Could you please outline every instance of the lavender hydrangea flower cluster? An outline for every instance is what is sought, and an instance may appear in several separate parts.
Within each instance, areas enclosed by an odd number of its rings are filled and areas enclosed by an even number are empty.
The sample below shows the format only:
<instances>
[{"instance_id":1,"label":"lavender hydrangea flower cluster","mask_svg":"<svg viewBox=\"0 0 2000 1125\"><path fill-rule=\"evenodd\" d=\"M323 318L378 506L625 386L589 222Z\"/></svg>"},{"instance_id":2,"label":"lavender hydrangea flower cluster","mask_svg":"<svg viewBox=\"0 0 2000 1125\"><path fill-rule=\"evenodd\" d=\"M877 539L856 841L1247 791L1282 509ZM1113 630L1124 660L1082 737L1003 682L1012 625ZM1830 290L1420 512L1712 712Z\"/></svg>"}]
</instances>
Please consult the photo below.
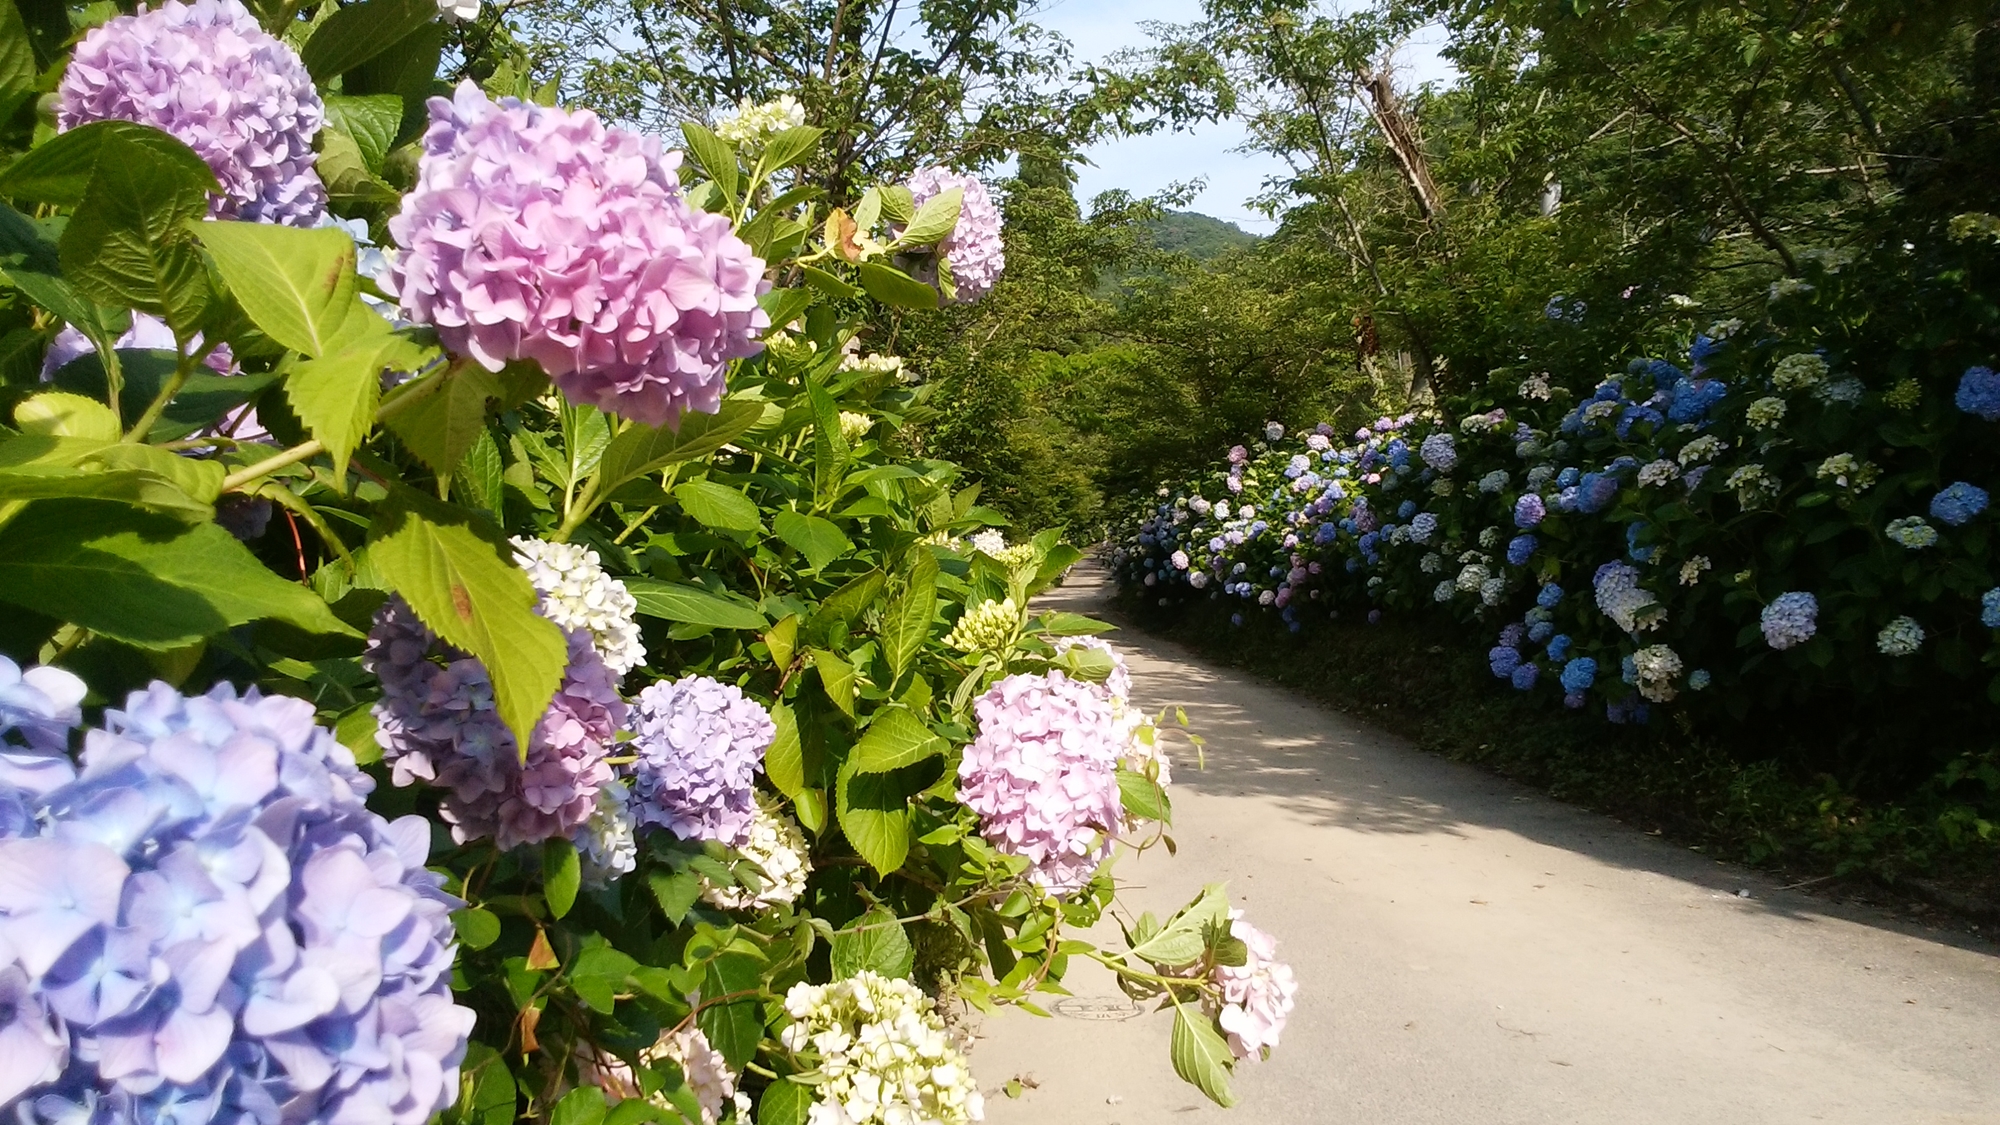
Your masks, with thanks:
<instances>
[{"instance_id":1,"label":"lavender hydrangea flower cluster","mask_svg":"<svg viewBox=\"0 0 2000 1125\"><path fill-rule=\"evenodd\" d=\"M447 347L497 371L511 359L538 361L568 398L653 425L673 425L685 410L717 411L728 362L760 352L759 334L770 324L756 297L769 289L763 264L733 232L726 217L690 208L678 186L679 153L662 153L658 139L603 126L594 114L532 105L510 98L494 103L468 81L450 99L432 98L416 186L388 226L397 247L390 283L407 318L436 328Z\"/></svg>"},{"instance_id":2,"label":"lavender hydrangea flower cluster","mask_svg":"<svg viewBox=\"0 0 2000 1125\"><path fill-rule=\"evenodd\" d=\"M1298 986L1290 966L1275 959L1276 939L1244 920L1242 910L1230 910L1230 936L1244 943L1247 956L1243 965L1218 965L1214 973L1221 992L1219 1007L1214 1016L1227 1037L1232 1054L1239 1059L1267 1059L1270 1049L1279 1045L1280 1035L1294 1006Z\"/></svg>"},{"instance_id":3,"label":"lavender hydrangea flower cluster","mask_svg":"<svg viewBox=\"0 0 2000 1125\"><path fill-rule=\"evenodd\" d=\"M957 226L936 246L936 253L948 265L957 302L972 303L989 292L1006 266L1001 234L1002 216L978 177L957 174L936 166L918 169L906 184L918 206L955 187L963 193ZM936 265L918 269L927 280L936 278Z\"/></svg>"},{"instance_id":4,"label":"lavender hydrangea flower cluster","mask_svg":"<svg viewBox=\"0 0 2000 1125\"><path fill-rule=\"evenodd\" d=\"M79 776L42 800L37 826L0 842L0 1005L0 1098L28 1121L364 1121L419 1125L453 1102L474 1013L451 1002L452 900L425 866L430 831L418 816L387 822L363 805L372 784L303 700L238 693L226 683L192 699L156 682L86 735ZM31 737L47 740L68 718L14 692L6 714L18 731L23 714L42 716ZM20 677L50 701L73 686L36 669Z\"/></svg>"},{"instance_id":5,"label":"lavender hydrangea flower cluster","mask_svg":"<svg viewBox=\"0 0 2000 1125\"><path fill-rule=\"evenodd\" d=\"M1614 560L1601 566L1594 577L1593 586L1598 607L1624 632L1633 633L1650 629L1665 619L1665 612L1651 592L1637 584L1641 575L1636 568Z\"/></svg>"},{"instance_id":6,"label":"lavender hydrangea flower cluster","mask_svg":"<svg viewBox=\"0 0 2000 1125\"><path fill-rule=\"evenodd\" d=\"M84 36L58 88L57 126L63 130L102 120L125 120L159 128L187 144L209 165L223 189L211 203L212 215L310 228L324 212L327 194L314 169L313 141L323 125L325 108L298 54L265 31L239 0L167 0L161 7L108 21Z\"/></svg>"},{"instance_id":7,"label":"lavender hydrangea flower cluster","mask_svg":"<svg viewBox=\"0 0 2000 1125\"><path fill-rule=\"evenodd\" d=\"M23 670L11 660L0 655L0 838L26 833L37 801L75 778L75 769L68 755L70 733L82 723L80 704L88 689L73 673L44 665Z\"/></svg>"},{"instance_id":8,"label":"lavender hydrangea flower cluster","mask_svg":"<svg viewBox=\"0 0 2000 1125\"><path fill-rule=\"evenodd\" d=\"M1447 432L1439 431L1427 436L1419 446L1419 456L1427 466L1441 473L1448 473L1457 466L1457 455L1454 436Z\"/></svg>"},{"instance_id":9,"label":"lavender hydrangea flower cluster","mask_svg":"<svg viewBox=\"0 0 2000 1125\"><path fill-rule=\"evenodd\" d=\"M1782 650L1792 648L1810 639L1816 633L1818 605L1815 596L1806 592L1787 592L1780 595L1763 608L1760 617L1761 629L1768 644L1774 649Z\"/></svg>"},{"instance_id":10,"label":"lavender hydrangea flower cluster","mask_svg":"<svg viewBox=\"0 0 2000 1125\"><path fill-rule=\"evenodd\" d=\"M362 662L382 682L383 696L373 709L378 725L377 740L399 786L420 780L446 790L440 811L459 842L491 837L501 849L574 835L597 811L600 790L613 780L606 758L628 711L611 673L582 630L568 633L569 657L563 680L535 730L523 763L515 738L498 716L489 675L480 661L441 642L400 598L392 598L377 614Z\"/></svg>"},{"instance_id":11,"label":"lavender hydrangea flower cluster","mask_svg":"<svg viewBox=\"0 0 2000 1125\"><path fill-rule=\"evenodd\" d=\"M1112 848L1112 835L1123 813L1115 770L1127 749L1127 737L1107 692L1055 670L1043 675L1017 674L998 681L975 704L979 733L965 751L959 771L961 800L980 817L982 834L1001 851L1030 859L1034 882L1060 895L1083 887Z\"/></svg>"},{"instance_id":12,"label":"lavender hydrangea flower cluster","mask_svg":"<svg viewBox=\"0 0 2000 1125\"><path fill-rule=\"evenodd\" d=\"M634 818L639 825L659 825L684 840L713 840L734 846L746 843L756 814L755 775L762 770L762 754L775 738L776 728L768 712L735 687L704 676L689 676L677 681L652 683L639 696L634 713Z\"/></svg>"}]
</instances>

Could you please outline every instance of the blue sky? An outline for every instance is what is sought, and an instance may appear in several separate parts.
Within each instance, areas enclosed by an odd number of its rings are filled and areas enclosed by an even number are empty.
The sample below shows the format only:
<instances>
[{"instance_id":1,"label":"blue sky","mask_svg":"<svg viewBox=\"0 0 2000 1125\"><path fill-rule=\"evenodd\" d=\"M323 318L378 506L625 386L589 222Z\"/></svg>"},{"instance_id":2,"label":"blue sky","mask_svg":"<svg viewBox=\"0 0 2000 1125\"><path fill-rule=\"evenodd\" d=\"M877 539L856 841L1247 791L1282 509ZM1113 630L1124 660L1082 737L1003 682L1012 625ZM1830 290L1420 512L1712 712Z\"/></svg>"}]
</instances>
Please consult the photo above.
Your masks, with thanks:
<instances>
[{"instance_id":1,"label":"blue sky","mask_svg":"<svg viewBox=\"0 0 2000 1125\"><path fill-rule=\"evenodd\" d=\"M1086 201L1098 192L1120 188L1137 195L1151 194L1175 182L1206 176L1206 188L1188 208L1236 223L1244 229L1267 234L1275 225L1252 212L1246 201L1260 191L1265 178L1286 172L1283 162L1263 154L1234 152L1244 139L1243 129L1234 122L1223 122L1191 131L1130 138L1093 146L1086 154L1093 164L1079 169L1078 196ZM1200 0L1049 0L1029 18L1070 38L1078 61L1097 60L1121 48L1144 46L1149 40L1139 25L1143 21L1186 23L1200 18ZM1428 81L1450 80L1451 68L1435 54L1443 36L1442 29L1428 29L1407 44L1396 60L1403 82L1413 85Z\"/></svg>"}]
</instances>

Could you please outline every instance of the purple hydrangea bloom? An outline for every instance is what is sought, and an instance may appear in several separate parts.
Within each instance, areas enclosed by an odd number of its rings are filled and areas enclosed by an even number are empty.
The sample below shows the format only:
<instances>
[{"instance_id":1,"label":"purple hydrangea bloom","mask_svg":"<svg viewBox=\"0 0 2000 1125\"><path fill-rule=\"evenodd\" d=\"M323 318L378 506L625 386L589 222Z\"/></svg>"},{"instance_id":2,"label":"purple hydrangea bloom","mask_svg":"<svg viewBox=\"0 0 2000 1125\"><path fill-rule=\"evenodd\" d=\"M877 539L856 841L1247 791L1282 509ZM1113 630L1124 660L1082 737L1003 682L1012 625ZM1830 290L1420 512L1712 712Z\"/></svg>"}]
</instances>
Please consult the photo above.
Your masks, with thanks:
<instances>
[{"instance_id":1,"label":"purple hydrangea bloom","mask_svg":"<svg viewBox=\"0 0 2000 1125\"><path fill-rule=\"evenodd\" d=\"M744 696L738 688L707 677L691 675L678 681L653 683L640 694L635 710L633 812L637 824L658 824L684 840L713 840L736 846L747 839L756 810L755 775L762 770L763 752L775 740L776 727L765 708Z\"/></svg>"},{"instance_id":2,"label":"purple hydrangea bloom","mask_svg":"<svg viewBox=\"0 0 2000 1125\"><path fill-rule=\"evenodd\" d=\"M313 227L324 212L327 194L314 169L313 141L323 125L325 109L298 54L265 31L239 0L167 0L160 8L110 20L85 35L59 85L58 128L67 129L102 120L125 120L159 128L187 144L210 166L223 190L210 204L214 216Z\"/></svg>"},{"instance_id":3,"label":"purple hydrangea bloom","mask_svg":"<svg viewBox=\"0 0 2000 1125\"><path fill-rule=\"evenodd\" d=\"M1526 626L1520 622L1515 622L1509 624L1502 629L1497 639L1499 645L1519 648L1526 636Z\"/></svg>"},{"instance_id":4,"label":"purple hydrangea bloom","mask_svg":"<svg viewBox=\"0 0 2000 1125\"><path fill-rule=\"evenodd\" d=\"M1610 506L1616 499L1619 489L1619 481L1611 472L1593 472L1584 474L1580 480L1575 504L1576 510L1588 514L1596 513Z\"/></svg>"},{"instance_id":5,"label":"purple hydrangea bloom","mask_svg":"<svg viewBox=\"0 0 2000 1125\"><path fill-rule=\"evenodd\" d=\"M362 803L373 784L302 699L237 692L226 684L191 699L157 682L86 735L79 779L49 797L42 836L0 840L0 1004L12 1018L0 1032L0 1103L24 1098L24 1120L377 1122L419 1125L453 1102L474 1013L451 1002L454 900L424 866L431 834L419 816L388 823Z\"/></svg>"},{"instance_id":6,"label":"purple hydrangea bloom","mask_svg":"<svg viewBox=\"0 0 2000 1125\"><path fill-rule=\"evenodd\" d=\"M1514 519L1518 527L1524 529L1532 529L1546 518L1547 510L1544 500L1539 494L1528 493L1521 496L1517 501L1514 508Z\"/></svg>"},{"instance_id":7,"label":"purple hydrangea bloom","mask_svg":"<svg viewBox=\"0 0 2000 1125\"><path fill-rule=\"evenodd\" d=\"M982 835L1000 851L1029 859L1033 881L1057 894L1071 893L1086 884L1110 852L1123 809L1115 770L1130 744L1110 696L1102 690L1053 670L1045 675L1016 674L997 681L975 704L979 732L965 751L959 770L961 800L980 817Z\"/></svg>"},{"instance_id":8,"label":"purple hydrangea bloom","mask_svg":"<svg viewBox=\"0 0 2000 1125\"><path fill-rule=\"evenodd\" d=\"M69 735L82 721L80 704L88 689L73 673L45 665L23 670L11 660L0 655L0 836L13 836L27 830L26 806L74 779L75 771L69 756Z\"/></svg>"},{"instance_id":9,"label":"purple hydrangea bloom","mask_svg":"<svg viewBox=\"0 0 2000 1125\"><path fill-rule=\"evenodd\" d=\"M978 177L953 173L941 167L926 167L915 172L906 184L919 208L928 200L953 188L962 189L962 203L956 227L936 247L949 267L957 302L972 303L990 291L1006 264L1001 234L1002 216ZM918 269L918 276L930 281L936 273L935 263Z\"/></svg>"},{"instance_id":10,"label":"purple hydrangea bloom","mask_svg":"<svg viewBox=\"0 0 2000 1125\"><path fill-rule=\"evenodd\" d=\"M1955 405L1963 412L1976 415L1987 421L2000 421L2000 375L1985 366L1972 366L1964 372L1955 394Z\"/></svg>"},{"instance_id":11,"label":"purple hydrangea bloom","mask_svg":"<svg viewBox=\"0 0 2000 1125\"><path fill-rule=\"evenodd\" d=\"M1518 566L1525 565L1532 557L1538 545L1537 537L1530 534L1523 534L1510 539L1506 551L1506 559L1512 565Z\"/></svg>"},{"instance_id":12,"label":"purple hydrangea bloom","mask_svg":"<svg viewBox=\"0 0 2000 1125\"><path fill-rule=\"evenodd\" d=\"M388 226L397 247L391 279L405 317L435 327L446 346L496 371L513 359L536 360L568 398L652 425L674 425L684 411L716 412L728 364L761 351L760 332L770 324L756 297L769 289L762 261L734 234L726 217L690 208L677 182L678 152L662 153L658 139L603 126L593 113L531 105L508 97L495 104L468 81L450 99L432 98L417 182Z\"/></svg>"},{"instance_id":13,"label":"purple hydrangea bloom","mask_svg":"<svg viewBox=\"0 0 2000 1125\"><path fill-rule=\"evenodd\" d=\"M1427 436L1419 445L1419 455L1426 465L1439 472L1449 472L1457 465L1457 455L1453 434L1441 431Z\"/></svg>"},{"instance_id":14,"label":"purple hydrangea bloom","mask_svg":"<svg viewBox=\"0 0 2000 1125\"><path fill-rule=\"evenodd\" d=\"M1780 595L1763 609L1760 616L1761 628L1767 642L1774 649L1789 649L1811 638L1816 633L1817 600L1813 594L1805 592L1788 592Z\"/></svg>"},{"instance_id":15,"label":"purple hydrangea bloom","mask_svg":"<svg viewBox=\"0 0 2000 1125\"><path fill-rule=\"evenodd\" d=\"M613 677L583 630L568 632L569 661L563 680L533 734L524 763L513 735L497 714L491 681L482 662L441 642L400 598L392 598L377 614L362 665L380 679L384 694L373 710L378 723L377 740L398 786L421 780L446 790L440 811L458 842L490 837L502 850L571 835L591 818L601 788L613 780L606 760L627 713Z\"/></svg>"},{"instance_id":16,"label":"purple hydrangea bloom","mask_svg":"<svg viewBox=\"0 0 2000 1125\"><path fill-rule=\"evenodd\" d=\"M1937 492L1931 503L1930 512L1933 517L1950 526L1962 526L1988 508L1990 498L1987 491L1964 481L1958 481Z\"/></svg>"}]
</instances>

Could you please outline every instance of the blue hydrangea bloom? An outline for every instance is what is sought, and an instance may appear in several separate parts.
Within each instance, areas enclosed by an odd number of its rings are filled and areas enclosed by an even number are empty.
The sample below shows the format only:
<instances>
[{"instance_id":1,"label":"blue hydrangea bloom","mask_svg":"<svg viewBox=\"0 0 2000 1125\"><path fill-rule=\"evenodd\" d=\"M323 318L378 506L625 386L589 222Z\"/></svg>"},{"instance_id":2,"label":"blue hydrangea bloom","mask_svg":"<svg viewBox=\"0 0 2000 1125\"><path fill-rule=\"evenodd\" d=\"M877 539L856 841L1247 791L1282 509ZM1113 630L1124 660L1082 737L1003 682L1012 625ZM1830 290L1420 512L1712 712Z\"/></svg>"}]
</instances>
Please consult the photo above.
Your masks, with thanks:
<instances>
[{"instance_id":1,"label":"blue hydrangea bloom","mask_svg":"<svg viewBox=\"0 0 2000 1125\"><path fill-rule=\"evenodd\" d=\"M1577 467L1572 466L1563 468L1556 477L1556 482L1559 487L1570 487L1579 483L1581 473Z\"/></svg>"},{"instance_id":2,"label":"blue hydrangea bloom","mask_svg":"<svg viewBox=\"0 0 2000 1125\"><path fill-rule=\"evenodd\" d=\"M2000 587L1996 587L1984 593L1981 599L1981 621L1984 626L1990 628L2000 629Z\"/></svg>"},{"instance_id":3,"label":"blue hydrangea bloom","mask_svg":"<svg viewBox=\"0 0 2000 1125\"><path fill-rule=\"evenodd\" d=\"M1537 604L1544 608L1553 608L1560 602L1564 595L1564 591L1560 585L1552 582L1542 586L1537 597Z\"/></svg>"},{"instance_id":4,"label":"blue hydrangea bloom","mask_svg":"<svg viewBox=\"0 0 2000 1125\"><path fill-rule=\"evenodd\" d=\"M1768 644L1775 649L1789 649L1811 638L1816 633L1817 600L1813 594L1806 592L1788 592L1780 595L1763 609L1760 616L1760 625Z\"/></svg>"},{"instance_id":5,"label":"blue hydrangea bloom","mask_svg":"<svg viewBox=\"0 0 2000 1125\"><path fill-rule=\"evenodd\" d=\"M1647 561L1656 553L1657 548L1653 546L1640 546L1639 539L1644 534L1647 524L1636 522L1627 525L1626 534L1629 555L1633 560L1642 562Z\"/></svg>"},{"instance_id":6,"label":"blue hydrangea bloom","mask_svg":"<svg viewBox=\"0 0 2000 1125\"><path fill-rule=\"evenodd\" d=\"M1704 334L1700 334L1695 337L1689 351L1690 362L1698 368L1723 349L1724 343Z\"/></svg>"},{"instance_id":7,"label":"blue hydrangea bloom","mask_svg":"<svg viewBox=\"0 0 2000 1125\"><path fill-rule=\"evenodd\" d=\"M1976 415L1987 421L2000 421L2000 375L1985 366L1972 366L1965 371L1955 394L1955 403L1962 412Z\"/></svg>"},{"instance_id":8,"label":"blue hydrangea bloom","mask_svg":"<svg viewBox=\"0 0 2000 1125\"><path fill-rule=\"evenodd\" d=\"M1647 406L1635 405L1625 409L1622 413L1616 427L1617 436L1622 439L1628 438L1634 426L1643 423L1658 428L1668 419L1659 412Z\"/></svg>"},{"instance_id":9,"label":"blue hydrangea bloom","mask_svg":"<svg viewBox=\"0 0 2000 1125\"><path fill-rule=\"evenodd\" d=\"M1690 690L1699 691L1703 690L1712 683L1712 674L1704 669L1697 669L1689 673L1687 681Z\"/></svg>"},{"instance_id":10,"label":"blue hydrangea bloom","mask_svg":"<svg viewBox=\"0 0 2000 1125\"><path fill-rule=\"evenodd\" d=\"M1492 648L1489 652L1489 666L1494 677L1504 679L1509 678L1522 663L1520 651L1512 647L1502 645Z\"/></svg>"},{"instance_id":11,"label":"blue hydrangea bloom","mask_svg":"<svg viewBox=\"0 0 2000 1125\"><path fill-rule=\"evenodd\" d=\"M1525 691L1531 690L1536 684L1539 674L1539 666L1531 662L1524 662L1514 669L1510 677L1512 685L1516 690Z\"/></svg>"},{"instance_id":12,"label":"blue hydrangea bloom","mask_svg":"<svg viewBox=\"0 0 2000 1125\"><path fill-rule=\"evenodd\" d=\"M1594 685L1598 668L1596 660L1589 657L1578 657L1567 661L1559 678L1566 692L1586 692Z\"/></svg>"},{"instance_id":13,"label":"blue hydrangea bloom","mask_svg":"<svg viewBox=\"0 0 2000 1125\"><path fill-rule=\"evenodd\" d=\"M1607 509L1616 499L1619 489L1618 479L1609 473L1592 472L1584 475L1580 482L1576 505L1578 511L1591 514Z\"/></svg>"},{"instance_id":14,"label":"blue hydrangea bloom","mask_svg":"<svg viewBox=\"0 0 2000 1125\"><path fill-rule=\"evenodd\" d=\"M1438 518L1434 513L1420 512L1411 518L1409 529L1410 538L1419 543L1430 542L1438 530Z\"/></svg>"},{"instance_id":15,"label":"blue hydrangea bloom","mask_svg":"<svg viewBox=\"0 0 2000 1125\"><path fill-rule=\"evenodd\" d=\"M1508 544L1506 551L1507 561L1512 565L1518 566L1525 565L1533 555L1539 544L1535 535L1523 534L1513 538Z\"/></svg>"},{"instance_id":16,"label":"blue hydrangea bloom","mask_svg":"<svg viewBox=\"0 0 2000 1125\"><path fill-rule=\"evenodd\" d=\"M1559 662L1565 659L1573 643L1571 637L1566 634L1557 634L1549 639L1546 650L1546 655L1551 662Z\"/></svg>"},{"instance_id":17,"label":"blue hydrangea bloom","mask_svg":"<svg viewBox=\"0 0 2000 1125\"><path fill-rule=\"evenodd\" d=\"M1330 523L1318 525L1312 538L1317 545L1325 545L1332 542L1338 536L1339 530L1337 526Z\"/></svg>"},{"instance_id":18,"label":"blue hydrangea bloom","mask_svg":"<svg viewBox=\"0 0 2000 1125\"><path fill-rule=\"evenodd\" d=\"M1967 482L1958 481L1941 490L1934 496L1930 506L1930 512L1933 517L1950 526L1962 526L1988 508L1990 498L1988 492Z\"/></svg>"},{"instance_id":19,"label":"blue hydrangea bloom","mask_svg":"<svg viewBox=\"0 0 2000 1125\"><path fill-rule=\"evenodd\" d=\"M1417 511L1417 504L1410 500L1405 500L1397 507L1397 519L1405 521L1410 520Z\"/></svg>"},{"instance_id":20,"label":"blue hydrangea bloom","mask_svg":"<svg viewBox=\"0 0 2000 1125\"><path fill-rule=\"evenodd\" d=\"M456 948L449 913L460 904L426 868L432 825L415 815L389 823L362 803L373 784L302 699L237 692L227 683L192 699L156 682L86 735L78 778L48 796L32 834L0 840L0 940L14 960L0 975L8 1021L0 1098L34 1121L360 1121L420 1125L454 1101L474 1012L452 1003L451 977Z\"/></svg>"},{"instance_id":21,"label":"blue hydrangea bloom","mask_svg":"<svg viewBox=\"0 0 2000 1125\"><path fill-rule=\"evenodd\" d=\"M1546 518L1547 511L1542 496L1531 492L1520 496L1515 505L1513 514L1517 527L1524 529L1533 529Z\"/></svg>"},{"instance_id":22,"label":"blue hydrangea bloom","mask_svg":"<svg viewBox=\"0 0 2000 1125\"><path fill-rule=\"evenodd\" d=\"M1685 381L1675 388L1667 414L1669 419L1678 423L1689 423L1702 420L1711 409L1725 397L1727 390L1726 384L1719 380L1698 378Z\"/></svg>"},{"instance_id":23,"label":"blue hydrangea bloom","mask_svg":"<svg viewBox=\"0 0 2000 1125\"><path fill-rule=\"evenodd\" d=\"M1540 621L1531 625L1528 631L1528 640L1533 643L1540 644L1548 641L1554 634L1555 626L1549 621Z\"/></svg>"}]
</instances>

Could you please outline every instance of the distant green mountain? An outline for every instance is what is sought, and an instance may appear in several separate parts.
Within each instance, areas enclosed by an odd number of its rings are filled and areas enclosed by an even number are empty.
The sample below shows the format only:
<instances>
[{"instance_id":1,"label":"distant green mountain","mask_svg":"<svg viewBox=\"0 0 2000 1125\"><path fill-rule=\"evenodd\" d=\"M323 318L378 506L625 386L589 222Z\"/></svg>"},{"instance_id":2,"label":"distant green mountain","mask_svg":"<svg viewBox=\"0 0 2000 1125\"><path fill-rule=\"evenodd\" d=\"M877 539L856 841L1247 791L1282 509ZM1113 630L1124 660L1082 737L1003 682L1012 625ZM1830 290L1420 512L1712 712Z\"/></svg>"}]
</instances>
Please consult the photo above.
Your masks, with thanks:
<instances>
[{"instance_id":1,"label":"distant green mountain","mask_svg":"<svg viewBox=\"0 0 2000 1125\"><path fill-rule=\"evenodd\" d=\"M1245 248L1259 242L1259 237L1243 230L1231 223L1195 212L1174 211L1145 226L1152 245L1159 250L1185 253L1199 260L1210 260L1230 250Z\"/></svg>"}]
</instances>

